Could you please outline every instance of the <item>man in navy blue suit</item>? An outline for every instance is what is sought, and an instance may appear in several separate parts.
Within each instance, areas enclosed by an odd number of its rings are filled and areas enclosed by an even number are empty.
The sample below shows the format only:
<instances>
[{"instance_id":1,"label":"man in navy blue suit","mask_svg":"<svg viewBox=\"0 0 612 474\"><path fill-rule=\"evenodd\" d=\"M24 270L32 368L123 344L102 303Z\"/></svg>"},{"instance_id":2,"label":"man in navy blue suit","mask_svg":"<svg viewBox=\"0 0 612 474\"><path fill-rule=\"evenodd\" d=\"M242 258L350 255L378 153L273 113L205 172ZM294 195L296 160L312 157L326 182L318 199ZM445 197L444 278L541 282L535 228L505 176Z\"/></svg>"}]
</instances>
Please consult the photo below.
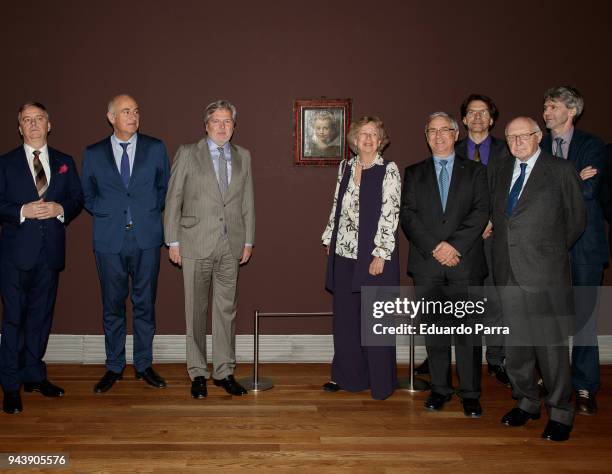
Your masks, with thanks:
<instances>
[{"instance_id":1,"label":"man in navy blue suit","mask_svg":"<svg viewBox=\"0 0 612 474\"><path fill-rule=\"evenodd\" d=\"M31 102L21 106L18 115L19 130L23 138L23 144L0 158L0 221L2 225L0 240L0 289L4 306L0 352L0 377L4 391L3 410L8 414L19 413L23 409L19 390L23 383L25 393L37 391L48 397L64 396L64 390L48 381L46 367L42 359L45 353L51 326L59 275L65 264L65 226L78 215L83 205L83 196L75 163L71 157L47 145L47 136L51 128L48 111L41 103Z\"/></svg>"},{"instance_id":2,"label":"man in navy blue suit","mask_svg":"<svg viewBox=\"0 0 612 474\"><path fill-rule=\"evenodd\" d=\"M604 213L600 199L605 167L605 150L603 142L597 137L573 127L583 111L584 103L583 97L577 89L567 86L550 88L545 94L543 116L550 133L545 135L541 143L542 150L562 159L567 159L574 165L581 178L582 192L587 212L587 224L584 232L572 247L570 255L572 283L576 289L576 331L580 330L575 336L572 351L572 384L576 394L576 410L578 414L594 415L597 410L595 395L599 387L599 355L596 336L596 314L594 310L597 299L597 287L602 283L604 267L608 260L608 251L605 232Z\"/></svg>"},{"instance_id":3,"label":"man in navy blue suit","mask_svg":"<svg viewBox=\"0 0 612 474\"><path fill-rule=\"evenodd\" d=\"M155 330L155 301L160 258L160 248L163 242L162 216L170 171L166 147L162 141L139 133L139 106L130 95L118 95L109 102L107 117L114 130L113 135L87 147L84 154L82 180L86 209L93 215L93 243L103 302L103 320L106 354L106 373L94 387L96 393L106 393L121 377L126 364L125 348L126 332L126 301L131 283L132 289L134 366L136 379L142 379L151 386L162 389L167 384L152 367L152 349Z\"/></svg>"}]
</instances>

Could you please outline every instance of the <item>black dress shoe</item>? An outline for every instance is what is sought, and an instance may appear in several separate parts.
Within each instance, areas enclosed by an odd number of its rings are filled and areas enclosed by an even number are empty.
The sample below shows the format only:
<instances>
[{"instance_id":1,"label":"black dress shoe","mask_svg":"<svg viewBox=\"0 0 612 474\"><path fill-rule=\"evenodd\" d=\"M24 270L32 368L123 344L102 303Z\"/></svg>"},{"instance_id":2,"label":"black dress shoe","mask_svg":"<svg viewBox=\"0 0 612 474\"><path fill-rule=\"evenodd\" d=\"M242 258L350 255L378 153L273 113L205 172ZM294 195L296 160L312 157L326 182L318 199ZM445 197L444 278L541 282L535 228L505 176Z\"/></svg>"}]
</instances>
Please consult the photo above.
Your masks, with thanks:
<instances>
[{"instance_id":1,"label":"black dress shoe","mask_svg":"<svg viewBox=\"0 0 612 474\"><path fill-rule=\"evenodd\" d=\"M122 374L118 373L108 370L100 380L94 387L94 393L103 393L109 390L114 384L118 380L122 380Z\"/></svg>"},{"instance_id":2,"label":"black dress shoe","mask_svg":"<svg viewBox=\"0 0 612 474\"><path fill-rule=\"evenodd\" d=\"M225 378L220 380L214 379L213 380L215 386L222 386L228 394L239 396L247 394L247 390L243 387L237 382L235 380L233 375L229 375Z\"/></svg>"},{"instance_id":3,"label":"black dress shoe","mask_svg":"<svg viewBox=\"0 0 612 474\"><path fill-rule=\"evenodd\" d=\"M24 391L29 393L34 392L40 392L43 396L48 397L62 397L65 393L64 389L53 384L49 380L45 379L40 382L24 382Z\"/></svg>"},{"instance_id":4,"label":"black dress shoe","mask_svg":"<svg viewBox=\"0 0 612 474\"><path fill-rule=\"evenodd\" d=\"M332 381L325 383L322 387L323 391L328 392L337 392L341 390L341 387L336 383Z\"/></svg>"},{"instance_id":5,"label":"black dress shoe","mask_svg":"<svg viewBox=\"0 0 612 474\"><path fill-rule=\"evenodd\" d=\"M478 399L464 398L462 401L465 416L468 417L477 418L481 417L482 413L482 408L480 404Z\"/></svg>"},{"instance_id":6,"label":"black dress shoe","mask_svg":"<svg viewBox=\"0 0 612 474\"><path fill-rule=\"evenodd\" d=\"M152 367L148 367L142 372L135 371L135 377L138 381L144 379L145 382L152 386L156 388L165 388L167 384L165 380L158 374L155 371Z\"/></svg>"},{"instance_id":7,"label":"black dress shoe","mask_svg":"<svg viewBox=\"0 0 612 474\"><path fill-rule=\"evenodd\" d=\"M207 397L206 377L202 376L196 376L192 382L191 389L191 397L198 399Z\"/></svg>"},{"instance_id":8,"label":"black dress shoe","mask_svg":"<svg viewBox=\"0 0 612 474\"><path fill-rule=\"evenodd\" d=\"M536 420L540 418L540 414L532 414L525 411L517 407L515 407L502 417L501 423L507 426L524 426L529 419Z\"/></svg>"},{"instance_id":9,"label":"black dress shoe","mask_svg":"<svg viewBox=\"0 0 612 474\"><path fill-rule=\"evenodd\" d=\"M23 411L22 403L19 391L4 391L3 407L3 411L8 414L15 414L19 413Z\"/></svg>"},{"instance_id":10,"label":"black dress shoe","mask_svg":"<svg viewBox=\"0 0 612 474\"><path fill-rule=\"evenodd\" d=\"M597 406L594 393L581 389L576 392L576 413L584 415L592 415L596 414L597 410Z\"/></svg>"},{"instance_id":11,"label":"black dress shoe","mask_svg":"<svg viewBox=\"0 0 612 474\"><path fill-rule=\"evenodd\" d=\"M510 388L511 384L509 378L503 365L496 365L488 364L488 374L491 376L495 376L497 381L506 386Z\"/></svg>"},{"instance_id":12,"label":"black dress shoe","mask_svg":"<svg viewBox=\"0 0 612 474\"><path fill-rule=\"evenodd\" d=\"M566 441L569 439L569 435L573 427L562 423L550 420L547 424L545 429L542 435L542 438L552 441Z\"/></svg>"},{"instance_id":13,"label":"black dress shoe","mask_svg":"<svg viewBox=\"0 0 612 474\"><path fill-rule=\"evenodd\" d=\"M428 363L428 359L426 358L419 366L414 369L414 373L417 375L429 375L430 373Z\"/></svg>"},{"instance_id":14,"label":"black dress shoe","mask_svg":"<svg viewBox=\"0 0 612 474\"><path fill-rule=\"evenodd\" d=\"M451 399L451 395L445 395L439 394L435 392L431 392L424 405L426 409L433 411L438 411L442 409L445 403Z\"/></svg>"}]
</instances>

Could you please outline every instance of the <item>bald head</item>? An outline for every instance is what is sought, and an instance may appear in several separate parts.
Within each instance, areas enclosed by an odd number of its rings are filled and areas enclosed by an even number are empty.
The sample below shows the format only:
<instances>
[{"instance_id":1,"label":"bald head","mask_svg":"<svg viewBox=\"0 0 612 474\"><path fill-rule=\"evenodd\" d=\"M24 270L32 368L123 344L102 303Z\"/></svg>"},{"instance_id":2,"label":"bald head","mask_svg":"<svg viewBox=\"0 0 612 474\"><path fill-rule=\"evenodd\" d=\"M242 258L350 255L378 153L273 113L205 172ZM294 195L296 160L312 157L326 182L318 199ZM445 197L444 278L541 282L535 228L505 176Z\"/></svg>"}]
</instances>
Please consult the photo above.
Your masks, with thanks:
<instances>
[{"instance_id":1,"label":"bald head","mask_svg":"<svg viewBox=\"0 0 612 474\"><path fill-rule=\"evenodd\" d=\"M539 147L539 144L542 138L542 133L539 126L536 121L529 117L517 117L508 123L505 130L506 139L512 155L522 161L526 161L535 154Z\"/></svg>"},{"instance_id":2,"label":"bald head","mask_svg":"<svg viewBox=\"0 0 612 474\"><path fill-rule=\"evenodd\" d=\"M130 100L134 102L136 102L136 101L131 95L127 94L119 94L113 97L112 97L108 104L107 112L109 113L117 111L116 110L117 102L120 102L124 100Z\"/></svg>"},{"instance_id":3,"label":"bald head","mask_svg":"<svg viewBox=\"0 0 612 474\"><path fill-rule=\"evenodd\" d=\"M126 94L121 94L112 98L108 105L107 119L113 127L115 135L121 140L125 141L129 140L131 136L137 132L139 125L139 108L137 103L134 98Z\"/></svg>"}]
</instances>

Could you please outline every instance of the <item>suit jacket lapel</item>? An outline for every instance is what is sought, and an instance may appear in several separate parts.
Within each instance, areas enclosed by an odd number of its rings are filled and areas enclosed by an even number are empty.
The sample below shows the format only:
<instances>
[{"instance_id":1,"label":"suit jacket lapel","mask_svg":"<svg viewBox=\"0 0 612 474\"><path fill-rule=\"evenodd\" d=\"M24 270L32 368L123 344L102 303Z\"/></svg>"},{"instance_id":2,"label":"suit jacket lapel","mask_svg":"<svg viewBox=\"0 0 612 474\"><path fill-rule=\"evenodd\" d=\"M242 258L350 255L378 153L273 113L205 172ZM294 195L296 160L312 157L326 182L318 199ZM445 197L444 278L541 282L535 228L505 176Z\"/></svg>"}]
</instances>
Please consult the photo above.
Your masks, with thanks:
<instances>
[{"instance_id":1,"label":"suit jacket lapel","mask_svg":"<svg viewBox=\"0 0 612 474\"><path fill-rule=\"evenodd\" d=\"M469 159L468 154L468 139L467 137L461 141L456 145L455 150L456 155L458 155L464 158Z\"/></svg>"},{"instance_id":2,"label":"suit jacket lapel","mask_svg":"<svg viewBox=\"0 0 612 474\"><path fill-rule=\"evenodd\" d=\"M231 178L226 198L226 202L231 195L237 191L238 184L241 180L239 179L243 172L243 162L242 158L237 149L234 145L230 144L231 152Z\"/></svg>"},{"instance_id":3,"label":"suit jacket lapel","mask_svg":"<svg viewBox=\"0 0 612 474\"><path fill-rule=\"evenodd\" d=\"M115 175L123 187L123 181L117 166L115 159L111 141L111 138L109 137L106 144L106 154L105 152L107 164L110 168L111 174Z\"/></svg>"},{"instance_id":4,"label":"suit jacket lapel","mask_svg":"<svg viewBox=\"0 0 612 474\"><path fill-rule=\"evenodd\" d=\"M216 189L215 195L218 196L219 201L223 202L218 182L214 168L211 155L208 146L207 138L204 138L198 142L197 147L198 149L196 155L197 160L203 172L204 180L208 179L210 187Z\"/></svg>"},{"instance_id":5,"label":"suit jacket lapel","mask_svg":"<svg viewBox=\"0 0 612 474\"><path fill-rule=\"evenodd\" d=\"M52 200L53 192L55 188L57 179L58 169L59 163L55 152L52 148L48 147L50 176L49 185L45 194L45 200Z\"/></svg>"},{"instance_id":6,"label":"suit jacket lapel","mask_svg":"<svg viewBox=\"0 0 612 474\"><path fill-rule=\"evenodd\" d=\"M136 146L133 165L128 188L132 187L138 172L145 164L146 149L149 144L139 135L136 142Z\"/></svg>"},{"instance_id":7,"label":"suit jacket lapel","mask_svg":"<svg viewBox=\"0 0 612 474\"><path fill-rule=\"evenodd\" d=\"M582 137L579 130L574 129L573 135L568 149L568 154L567 158L573 163L575 164L577 160L577 153L579 149L582 144Z\"/></svg>"},{"instance_id":8,"label":"suit jacket lapel","mask_svg":"<svg viewBox=\"0 0 612 474\"><path fill-rule=\"evenodd\" d=\"M443 214L442 203L439 188L435 165L433 157L432 156L429 160L428 166L426 168L426 178L429 182L434 191L432 202L433 208L438 215L442 216ZM447 201L448 204L448 198Z\"/></svg>"},{"instance_id":9,"label":"suit jacket lapel","mask_svg":"<svg viewBox=\"0 0 612 474\"><path fill-rule=\"evenodd\" d=\"M452 203L457 199L458 189L464 170L465 165L460 157L456 155L455 157L447 199L446 210L445 208L444 214L448 213L451 206L452 208Z\"/></svg>"},{"instance_id":10,"label":"suit jacket lapel","mask_svg":"<svg viewBox=\"0 0 612 474\"><path fill-rule=\"evenodd\" d=\"M500 207L504 210L504 214L506 209L512 181L512 177L514 169L515 161L514 157L506 161L502 166L499 172L498 179L500 186L496 191L496 199L500 199Z\"/></svg>"},{"instance_id":11,"label":"suit jacket lapel","mask_svg":"<svg viewBox=\"0 0 612 474\"><path fill-rule=\"evenodd\" d=\"M19 166L20 166L30 188L34 197L35 195L35 198L31 200L35 201L39 199L38 193L34 179L32 175L32 172L30 168L24 147L22 145L21 149L21 153L22 159L18 160Z\"/></svg>"}]
</instances>

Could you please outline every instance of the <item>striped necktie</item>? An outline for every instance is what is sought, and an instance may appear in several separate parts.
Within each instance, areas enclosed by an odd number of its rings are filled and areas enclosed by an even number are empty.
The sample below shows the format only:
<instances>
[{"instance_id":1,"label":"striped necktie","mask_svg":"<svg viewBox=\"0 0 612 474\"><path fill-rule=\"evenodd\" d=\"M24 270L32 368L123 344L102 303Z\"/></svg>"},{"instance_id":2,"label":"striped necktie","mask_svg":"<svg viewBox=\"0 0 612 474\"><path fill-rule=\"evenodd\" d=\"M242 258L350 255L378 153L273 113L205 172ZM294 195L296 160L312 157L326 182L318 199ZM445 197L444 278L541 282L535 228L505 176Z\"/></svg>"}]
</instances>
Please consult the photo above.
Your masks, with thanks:
<instances>
[{"instance_id":1,"label":"striped necktie","mask_svg":"<svg viewBox=\"0 0 612 474\"><path fill-rule=\"evenodd\" d=\"M40 150L34 150L33 153L34 157L33 162L34 171L35 175L35 182L39 197L43 197L48 187L48 181L43 167L39 157L40 153Z\"/></svg>"}]
</instances>

